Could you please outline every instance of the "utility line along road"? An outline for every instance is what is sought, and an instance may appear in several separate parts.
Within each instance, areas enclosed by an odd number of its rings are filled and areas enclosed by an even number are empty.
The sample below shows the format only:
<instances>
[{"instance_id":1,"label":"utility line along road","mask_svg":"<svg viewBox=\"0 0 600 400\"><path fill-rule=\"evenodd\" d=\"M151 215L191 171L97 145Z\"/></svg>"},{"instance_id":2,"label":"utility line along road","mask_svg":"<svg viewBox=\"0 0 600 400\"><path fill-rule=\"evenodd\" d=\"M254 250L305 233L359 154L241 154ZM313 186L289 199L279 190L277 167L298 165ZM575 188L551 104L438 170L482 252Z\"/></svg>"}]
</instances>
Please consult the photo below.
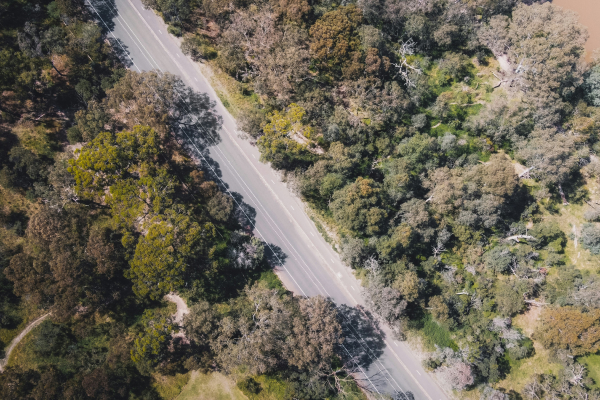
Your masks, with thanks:
<instances>
[{"instance_id":1,"label":"utility line along road","mask_svg":"<svg viewBox=\"0 0 600 400\"><path fill-rule=\"evenodd\" d=\"M222 179L230 191L242 194L244 202L256 209L255 231L266 242L277 246L286 254L286 258L278 273L287 288L298 294L310 296L321 295L332 298L337 304L352 307L362 303L359 283L348 268L341 263L338 255L321 236L312 222L303 211L304 205L275 177L272 169L267 165L260 163L258 150L247 142L237 136L235 122L201 72L199 66L180 51L178 40L167 33L167 27L160 18L150 10L145 10L139 0L117 0L113 3L101 0L85 0L93 13L98 9L100 23L111 29L110 36L118 40L127 51L133 64L130 68L137 71L157 70L174 74L182 78L185 83L197 91L206 93L216 104L216 112L223 117L223 125L220 132L221 140L217 145L209 148L210 157L218 163ZM401 399L404 394L412 393L415 399L443 400L447 397L404 343L394 341L390 330L386 327L381 328L386 337L381 345L363 334L363 328L348 322L348 336L354 335L354 346L348 350L360 352L369 365L358 378L376 394L386 394L399 393ZM201 136L201 130L187 133Z\"/></svg>"}]
</instances>

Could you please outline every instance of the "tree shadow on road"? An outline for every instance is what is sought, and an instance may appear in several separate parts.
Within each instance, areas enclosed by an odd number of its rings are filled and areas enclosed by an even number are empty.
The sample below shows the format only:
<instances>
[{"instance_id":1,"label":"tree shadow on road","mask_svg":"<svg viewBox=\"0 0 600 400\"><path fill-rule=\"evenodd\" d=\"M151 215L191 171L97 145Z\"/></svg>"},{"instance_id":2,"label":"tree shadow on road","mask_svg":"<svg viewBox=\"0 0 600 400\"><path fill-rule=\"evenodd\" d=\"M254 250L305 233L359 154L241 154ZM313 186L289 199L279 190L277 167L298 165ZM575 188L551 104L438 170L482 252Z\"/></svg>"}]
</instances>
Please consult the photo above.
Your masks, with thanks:
<instances>
[{"instance_id":1,"label":"tree shadow on road","mask_svg":"<svg viewBox=\"0 0 600 400\"><path fill-rule=\"evenodd\" d=\"M351 307L344 304L338 307L338 311L340 315L341 319L343 333L345 340L343 344L347 351L349 357L352 357L361 368L366 369L381 356L385 347L385 335L379 327L377 320L371 316L369 312L360 307Z\"/></svg>"},{"instance_id":2,"label":"tree shadow on road","mask_svg":"<svg viewBox=\"0 0 600 400\"><path fill-rule=\"evenodd\" d=\"M265 248L265 256L268 264L273 268L279 268L283 266L288 256L279 246L272 244L268 244Z\"/></svg>"},{"instance_id":3,"label":"tree shadow on road","mask_svg":"<svg viewBox=\"0 0 600 400\"><path fill-rule=\"evenodd\" d=\"M407 391L400 391L393 389L399 385L393 383L390 374L378 360L386 346L385 341L385 334L380 328L378 320L369 312L360 306L351 307L344 304L337 307L345 339L343 343L341 353L347 357L343 362L355 372L354 377L362 387L369 391L387 393L393 400L414 400L414 395Z\"/></svg>"},{"instance_id":4,"label":"tree shadow on road","mask_svg":"<svg viewBox=\"0 0 600 400\"><path fill-rule=\"evenodd\" d=\"M113 20L118 14L116 5L114 0L85 0L85 4L90 10L90 12L94 18L100 19L99 24L106 35L106 30L113 31L115 27Z\"/></svg>"},{"instance_id":5,"label":"tree shadow on road","mask_svg":"<svg viewBox=\"0 0 600 400\"><path fill-rule=\"evenodd\" d=\"M124 67L129 69L134 65L130 57L130 54L126 45L122 43L121 39L117 39L110 37L107 38L112 50L111 56L114 56Z\"/></svg>"}]
</instances>

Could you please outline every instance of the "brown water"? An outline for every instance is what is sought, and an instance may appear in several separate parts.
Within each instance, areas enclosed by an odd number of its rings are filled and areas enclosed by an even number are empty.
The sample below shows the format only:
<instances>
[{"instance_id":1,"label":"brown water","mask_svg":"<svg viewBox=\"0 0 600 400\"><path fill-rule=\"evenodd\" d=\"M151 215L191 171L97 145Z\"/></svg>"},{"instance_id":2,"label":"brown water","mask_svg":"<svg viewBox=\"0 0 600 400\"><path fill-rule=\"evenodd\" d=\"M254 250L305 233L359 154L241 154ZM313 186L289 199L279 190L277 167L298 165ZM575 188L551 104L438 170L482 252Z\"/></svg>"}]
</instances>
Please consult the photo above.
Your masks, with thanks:
<instances>
[{"instance_id":1,"label":"brown water","mask_svg":"<svg viewBox=\"0 0 600 400\"><path fill-rule=\"evenodd\" d=\"M594 50L600 49L600 0L553 0L552 4L574 11L579 14L579 22L587 27L590 36L586 44L586 59L590 61Z\"/></svg>"}]
</instances>

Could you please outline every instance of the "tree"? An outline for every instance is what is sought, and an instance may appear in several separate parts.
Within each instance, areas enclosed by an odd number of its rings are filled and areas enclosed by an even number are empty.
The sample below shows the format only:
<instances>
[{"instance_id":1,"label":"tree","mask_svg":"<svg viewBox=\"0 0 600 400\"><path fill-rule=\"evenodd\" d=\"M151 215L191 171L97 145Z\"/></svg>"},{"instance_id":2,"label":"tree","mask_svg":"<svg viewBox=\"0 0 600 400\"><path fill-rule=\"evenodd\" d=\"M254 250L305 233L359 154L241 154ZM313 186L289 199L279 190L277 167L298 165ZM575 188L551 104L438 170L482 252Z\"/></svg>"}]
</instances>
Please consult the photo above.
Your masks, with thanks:
<instances>
[{"instance_id":1,"label":"tree","mask_svg":"<svg viewBox=\"0 0 600 400\"><path fill-rule=\"evenodd\" d=\"M519 99L509 99L499 94L476 115L469 117L466 122L465 126L476 133L483 134L499 144L503 140L508 139L514 144L518 143L521 138L527 137L534 127L531 107L526 103Z\"/></svg>"},{"instance_id":2,"label":"tree","mask_svg":"<svg viewBox=\"0 0 600 400\"><path fill-rule=\"evenodd\" d=\"M274 371L284 365L283 355L285 338L291 337L291 298L286 294L281 295L275 290L270 290L263 284L257 283L245 288L243 300L233 305L231 312L220 320L217 336L210 346L216 354L219 365L226 371L233 371L243 366L251 374L260 374Z\"/></svg>"},{"instance_id":3,"label":"tree","mask_svg":"<svg viewBox=\"0 0 600 400\"><path fill-rule=\"evenodd\" d=\"M190 308L188 313L184 315L183 322L183 326L187 337L197 344L199 346L208 346L210 342L214 337L217 331L218 315L210 304L205 301L199 301Z\"/></svg>"},{"instance_id":4,"label":"tree","mask_svg":"<svg viewBox=\"0 0 600 400\"><path fill-rule=\"evenodd\" d=\"M540 322L534 336L545 347L555 350L562 349L566 349L576 356L594 353L600 349L600 310L596 309L592 309L587 312L583 312L576 308L568 306L559 308L545 308L540 317Z\"/></svg>"},{"instance_id":5,"label":"tree","mask_svg":"<svg viewBox=\"0 0 600 400\"><path fill-rule=\"evenodd\" d=\"M269 122L263 128L264 135L258 139L258 146L261 153L261 161L270 162L275 169L287 169L295 166L295 161L302 161L311 159L310 154L305 143L310 139L313 134L313 130L310 126L304 125L303 120L305 114L305 110L293 102L284 112L276 111L268 116Z\"/></svg>"},{"instance_id":6,"label":"tree","mask_svg":"<svg viewBox=\"0 0 600 400\"><path fill-rule=\"evenodd\" d=\"M331 360L335 358L337 347L342 341L342 330L336 308L333 302L320 296L298 299L299 313L293 318L291 335L286 350L285 358L289 364L301 369L312 371L319 370L327 370L331 365Z\"/></svg>"},{"instance_id":7,"label":"tree","mask_svg":"<svg viewBox=\"0 0 600 400\"><path fill-rule=\"evenodd\" d=\"M131 129L137 125L142 124L152 127L163 139L170 130L177 132L194 127L194 132L199 132L196 128L201 125L202 135L187 133L198 144L212 145L218 142L219 138L218 133L221 123L221 117L214 112L214 105L206 94L197 93L185 85L181 79L168 73L147 72L139 73L128 71L111 89L106 90L107 97L103 100L104 110L114 110L113 113L119 116L119 121Z\"/></svg>"},{"instance_id":8,"label":"tree","mask_svg":"<svg viewBox=\"0 0 600 400\"><path fill-rule=\"evenodd\" d=\"M86 215L88 211L77 205L73 205L60 211L43 207L31 217L26 232L26 241L22 252L13 257L4 272L9 279L14 282L16 294L28 295L35 304L52 306L54 316L59 320L64 320L77 313L83 314L105 308L120 298L120 294L125 290L120 280L121 276L120 264L109 268L98 267L93 256L86 251L89 240L89 221ZM118 257L121 251L117 251L111 257Z\"/></svg>"},{"instance_id":9,"label":"tree","mask_svg":"<svg viewBox=\"0 0 600 400\"><path fill-rule=\"evenodd\" d=\"M376 182L372 180L359 177L355 182L350 184L334 193L330 208L337 223L341 226L352 231L362 234L372 235L380 232L383 223L387 214L382 208L379 196L380 190Z\"/></svg>"},{"instance_id":10,"label":"tree","mask_svg":"<svg viewBox=\"0 0 600 400\"><path fill-rule=\"evenodd\" d=\"M600 254L600 228L595 224L587 223L583 225L581 231L581 239L583 247L589 250L594 255Z\"/></svg>"},{"instance_id":11,"label":"tree","mask_svg":"<svg viewBox=\"0 0 600 400\"><path fill-rule=\"evenodd\" d=\"M582 72L579 68L584 50L584 45L588 36L586 28L579 24L575 13L555 6L550 3L540 4L535 3L530 6L519 4L513 11L511 21L507 24L504 16L493 17L487 29L492 32L483 39L499 38L496 44L489 43L490 47L498 53L506 51L517 76L525 78L519 81L527 87L535 90L535 86L552 90L557 89L560 95L566 96L573 92L576 87L582 83Z\"/></svg>"},{"instance_id":12,"label":"tree","mask_svg":"<svg viewBox=\"0 0 600 400\"><path fill-rule=\"evenodd\" d=\"M324 14L310 29L310 38L311 36L310 49L312 58L318 61L320 66L326 69L331 69L340 68L344 62L348 61L353 53L357 51L360 44L356 29L362 23L362 14L360 9L353 5L339 7L334 10Z\"/></svg>"},{"instance_id":13,"label":"tree","mask_svg":"<svg viewBox=\"0 0 600 400\"><path fill-rule=\"evenodd\" d=\"M392 286L394 288L400 291L400 292L406 300L410 302L418 300L421 283L415 271L407 271L407 272L397 277Z\"/></svg>"},{"instance_id":14,"label":"tree","mask_svg":"<svg viewBox=\"0 0 600 400\"><path fill-rule=\"evenodd\" d=\"M118 183L121 187L126 184L117 182L132 173L139 173L140 165L153 159L160 153L158 137L155 131L149 127L136 125L131 131L123 131L114 135L109 132L102 132L93 140L80 149L76 151L77 158L69 161L71 165L68 171L73 174L76 184L75 189L81 195L89 198L104 193L106 187Z\"/></svg>"},{"instance_id":15,"label":"tree","mask_svg":"<svg viewBox=\"0 0 600 400\"><path fill-rule=\"evenodd\" d=\"M182 0L143 0L142 2L145 8L151 8L159 11L166 23L180 25L189 17L191 10L189 2Z\"/></svg>"},{"instance_id":16,"label":"tree","mask_svg":"<svg viewBox=\"0 0 600 400\"><path fill-rule=\"evenodd\" d=\"M139 239L126 276L133 281L133 291L140 297L148 296L153 299L161 298L165 294L175 290L184 283L184 274L190 262L196 258L206 240L210 240L215 233L214 226L209 223L202 226L188 216L173 212L152 218L146 225L147 233Z\"/></svg>"},{"instance_id":17,"label":"tree","mask_svg":"<svg viewBox=\"0 0 600 400\"><path fill-rule=\"evenodd\" d=\"M524 290L523 285L516 281L508 281L506 282L500 282L497 287L495 294L498 310L501 315L511 316L521 311L525 305L524 300Z\"/></svg>"},{"instance_id":18,"label":"tree","mask_svg":"<svg viewBox=\"0 0 600 400\"><path fill-rule=\"evenodd\" d=\"M462 391L474 383L474 379L473 372L470 365L462 361L455 361L446 366L442 366L435 371L454 389L458 391Z\"/></svg>"},{"instance_id":19,"label":"tree","mask_svg":"<svg viewBox=\"0 0 600 400\"><path fill-rule=\"evenodd\" d=\"M592 105L597 107L600 106L600 65L595 65L587 72L584 83L584 88L586 92L588 100Z\"/></svg>"},{"instance_id":20,"label":"tree","mask_svg":"<svg viewBox=\"0 0 600 400\"><path fill-rule=\"evenodd\" d=\"M104 110L101 104L95 101L90 101L87 105L87 109L77 111L75 114L76 128L82 136L83 141L88 142L92 140L101 132L106 130L106 125L110 122L110 117Z\"/></svg>"},{"instance_id":21,"label":"tree","mask_svg":"<svg viewBox=\"0 0 600 400\"><path fill-rule=\"evenodd\" d=\"M347 237L342 239L340 256L342 261L347 265L353 268L358 268L356 267L362 266L366 258L366 254L367 250L363 240L356 238L349 238Z\"/></svg>"},{"instance_id":22,"label":"tree","mask_svg":"<svg viewBox=\"0 0 600 400\"><path fill-rule=\"evenodd\" d=\"M156 315L153 310L145 310L141 322L141 330L134 341L133 347L131 350L131 358L138 366L142 370L147 370L147 368L155 365L163 358L174 327L169 318L161 315Z\"/></svg>"},{"instance_id":23,"label":"tree","mask_svg":"<svg viewBox=\"0 0 600 400\"><path fill-rule=\"evenodd\" d=\"M574 138L567 133L562 133L558 132L554 129L535 129L531 134L528 141L521 141L517 146L517 157L523 159L529 169L529 174L539 180L546 185L558 185L560 189L561 183L566 182L574 170L577 166L577 159L574 154L575 146Z\"/></svg>"}]
</instances>

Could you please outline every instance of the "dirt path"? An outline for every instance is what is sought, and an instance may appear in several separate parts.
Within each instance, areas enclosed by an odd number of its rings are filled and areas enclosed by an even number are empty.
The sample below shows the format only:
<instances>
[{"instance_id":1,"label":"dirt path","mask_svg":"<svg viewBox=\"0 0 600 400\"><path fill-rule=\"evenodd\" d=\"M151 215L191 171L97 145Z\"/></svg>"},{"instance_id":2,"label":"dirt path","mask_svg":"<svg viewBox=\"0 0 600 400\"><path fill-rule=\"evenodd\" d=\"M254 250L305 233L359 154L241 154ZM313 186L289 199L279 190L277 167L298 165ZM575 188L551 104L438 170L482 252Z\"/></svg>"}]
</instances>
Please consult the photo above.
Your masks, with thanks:
<instances>
[{"instance_id":1,"label":"dirt path","mask_svg":"<svg viewBox=\"0 0 600 400\"><path fill-rule=\"evenodd\" d=\"M0 372L4 372L4 367L8 362L11 353L18 343L33 329L37 326L45 319L51 314L49 313L40 317L28 325L18 336L13 339L8 347L5 352L5 358L0 360Z\"/></svg>"},{"instance_id":2,"label":"dirt path","mask_svg":"<svg viewBox=\"0 0 600 400\"><path fill-rule=\"evenodd\" d=\"M189 312L189 310L185 300L176 294L172 293L168 293L170 294L165 295L165 299L176 304L177 308L174 321L175 322L180 325L183 323L183 316Z\"/></svg>"}]
</instances>

